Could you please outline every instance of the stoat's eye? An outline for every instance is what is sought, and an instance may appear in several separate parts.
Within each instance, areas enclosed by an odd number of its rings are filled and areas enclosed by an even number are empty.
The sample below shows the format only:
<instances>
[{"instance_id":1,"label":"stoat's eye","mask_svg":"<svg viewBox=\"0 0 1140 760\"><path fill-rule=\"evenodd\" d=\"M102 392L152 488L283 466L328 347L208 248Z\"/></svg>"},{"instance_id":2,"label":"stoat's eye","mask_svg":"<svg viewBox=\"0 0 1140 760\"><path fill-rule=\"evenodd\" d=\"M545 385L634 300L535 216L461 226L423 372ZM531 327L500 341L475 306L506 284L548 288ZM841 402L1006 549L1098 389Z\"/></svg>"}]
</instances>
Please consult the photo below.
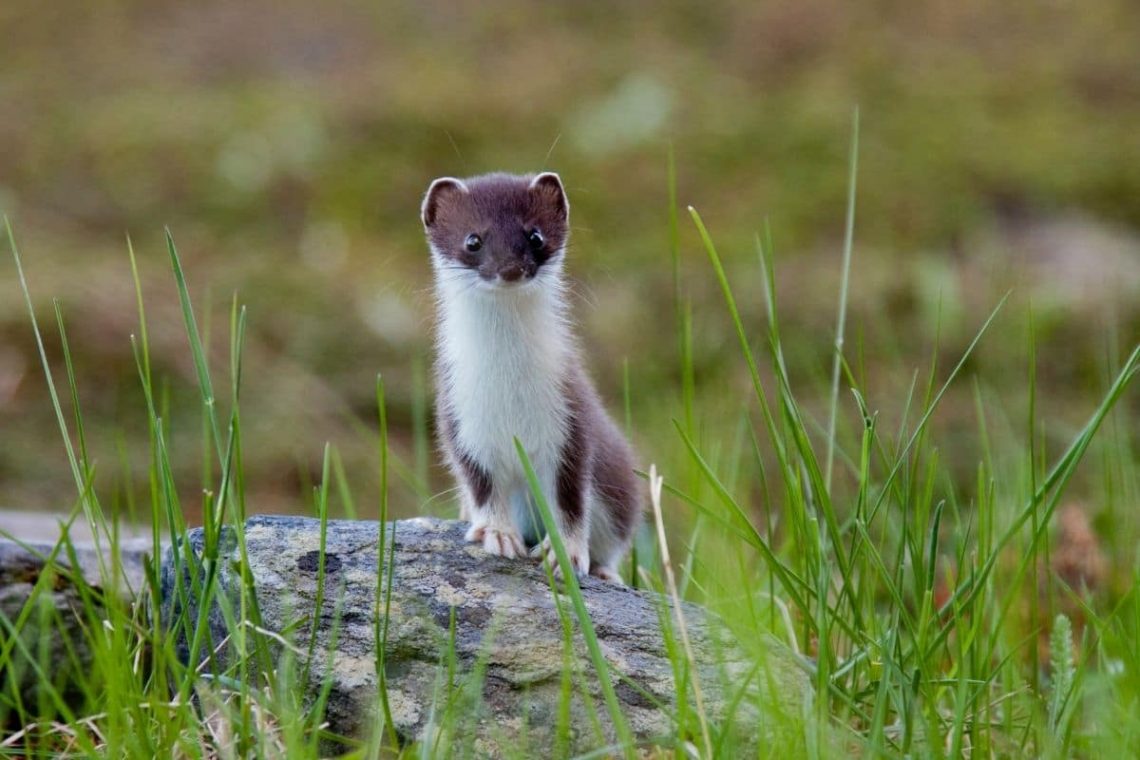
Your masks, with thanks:
<instances>
[{"instance_id":1,"label":"stoat's eye","mask_svg":"<svg viewBox=\"0 0 1140 760\"><path fill-rule=\"evenodd\" d=\"M545 243L544 237L539 229L535 228L528 233L527 239L529 247L534 251L538 251L542 249Z\"/></svg>"},{"instance_id":2,"label":"stoat's eye","mask_svg":"<svg viewBox=\"0 0 1140 760\"><path fill-rule=\"evenodd\" d=\"M468 252L477 252L482 248L483 242L480 236L476 234L469 234L465 240L465 247Z\"/></svg>"}]
</instances>

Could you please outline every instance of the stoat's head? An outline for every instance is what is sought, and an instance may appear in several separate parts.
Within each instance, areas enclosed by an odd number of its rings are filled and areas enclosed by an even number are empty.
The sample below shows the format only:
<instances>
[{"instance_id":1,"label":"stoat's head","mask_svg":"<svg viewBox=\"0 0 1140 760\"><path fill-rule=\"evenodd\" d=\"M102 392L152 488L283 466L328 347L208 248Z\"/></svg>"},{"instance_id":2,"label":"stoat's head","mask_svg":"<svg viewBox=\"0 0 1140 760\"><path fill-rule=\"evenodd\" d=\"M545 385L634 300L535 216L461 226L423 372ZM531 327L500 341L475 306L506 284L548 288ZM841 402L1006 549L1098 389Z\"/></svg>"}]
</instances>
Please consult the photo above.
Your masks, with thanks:
<instances>
[{"instance_id":1,"label":"stoat's head","mask_svg":"<svg viewBox=\"0 0 1140 760\"><path fill-rule=\"evenodd\" d=\"M558 277L569 233L569 206L558 174L547 172L536 175L489 174L461 180L447 176L431 182L424 199L421 214L436 270L440 278L486 288L518 287L534 281Z\"/></svg>"}]
</instances>

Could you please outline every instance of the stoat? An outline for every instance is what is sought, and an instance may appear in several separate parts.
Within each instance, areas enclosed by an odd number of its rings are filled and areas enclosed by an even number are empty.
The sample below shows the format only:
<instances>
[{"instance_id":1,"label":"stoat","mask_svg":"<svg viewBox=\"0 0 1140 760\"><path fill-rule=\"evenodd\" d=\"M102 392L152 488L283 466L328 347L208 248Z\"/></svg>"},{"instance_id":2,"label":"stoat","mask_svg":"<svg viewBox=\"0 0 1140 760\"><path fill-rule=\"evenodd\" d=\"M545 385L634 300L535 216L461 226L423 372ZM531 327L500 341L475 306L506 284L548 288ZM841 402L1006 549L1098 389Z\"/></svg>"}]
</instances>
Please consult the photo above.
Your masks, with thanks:
<instances>
[{"instance_id":1,"label":"stoat","mask_svg":"<svg viewBox=\"0 0 1140 760\"><path fill-rule=\"evenodd\" d=\"M617 568L640 522L644 498L630 446L605 409L583 366L571 323L563 266L569 235L569 204L559 175L548 172L532 175L489 174L465 179L446 177L431 182L420 209L433 263L438 304L436 383L436 419L441 448L461 490L461 518L471 521L466 540L481 544L487 552L511 558L532 554L558 568L550 541L543 531L513 439L518 438L531 461L576 572L621 583Z\"/></svg>"}]
</instances>

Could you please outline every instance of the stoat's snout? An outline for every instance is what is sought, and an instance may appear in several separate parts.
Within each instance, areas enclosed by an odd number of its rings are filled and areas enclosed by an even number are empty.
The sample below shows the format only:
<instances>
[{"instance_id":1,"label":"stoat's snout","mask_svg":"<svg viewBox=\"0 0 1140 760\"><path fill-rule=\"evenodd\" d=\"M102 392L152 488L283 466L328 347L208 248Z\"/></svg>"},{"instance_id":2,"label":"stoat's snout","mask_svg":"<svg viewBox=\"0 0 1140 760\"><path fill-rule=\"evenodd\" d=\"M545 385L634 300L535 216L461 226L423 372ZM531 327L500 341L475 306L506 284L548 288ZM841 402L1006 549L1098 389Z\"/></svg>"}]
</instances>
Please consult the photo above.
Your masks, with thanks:
<instances>
[{"instance_id":1,"label":"stoat's snout","mask_svg":"<svg viewBox=\"0 0 1140 760\"><path fill-rule=\"evenodd\" d=\"M534 262L526 259L520 259L506 262L499 266L497 274L498 279L506 283L516 283L534 278L537 273L538 267Z\"/></svg>"},{"instance_id":2,"label":"stoat's snout","mask_svg":"<svg viewBox=\"0 0 1140 760\"><path fill-rule=\"evenodd\" d=\"M515 262L501 268L498 273L500 279L507 282L516 282L524 276L524 268Z\"/></svg>"}]
</instances>

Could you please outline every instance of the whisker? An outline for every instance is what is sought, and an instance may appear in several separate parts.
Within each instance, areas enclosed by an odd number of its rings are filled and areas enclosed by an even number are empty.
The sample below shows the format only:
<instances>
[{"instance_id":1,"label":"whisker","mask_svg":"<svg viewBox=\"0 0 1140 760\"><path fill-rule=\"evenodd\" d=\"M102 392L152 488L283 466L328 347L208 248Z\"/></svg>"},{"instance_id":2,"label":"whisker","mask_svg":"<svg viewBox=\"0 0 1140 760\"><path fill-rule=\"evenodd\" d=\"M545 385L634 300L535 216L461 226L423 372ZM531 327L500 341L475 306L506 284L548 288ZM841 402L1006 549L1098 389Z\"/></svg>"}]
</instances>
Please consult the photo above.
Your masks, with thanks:
<instances>
[{"instance_id":1,"label":"whisker","mask_svg":"<svg viewBox=\"0 0 1140 760\"><path fill-rule=\"evenodd\" d=\"M442 499L459 493L462 489L457 485L450 488L445 489L429 496L424 502L424 506L430 505Z\"/></svg>"},{"instance_id":2,"label":"whisker","mask_svg":"<svg viewBox=\"0 0 1140 760\"><path fill-rule=\"evenodd\" d=\"M465 173L467 173L467 167L466 162L461 152L459 147L450 131L445 129L445 133Z\"/></svg>"},{"instance_id":3,"label":"whisker","mask_svg":"<svg viewBox=\"0 0 1140 760\"><path fill-rule=\"evenodd\" d=\"M542 165L543 169L546 169L548 163L553 153L561 138L562 134L558 133L555 137L543 161Z\"/></svg>"}]
</instances>

